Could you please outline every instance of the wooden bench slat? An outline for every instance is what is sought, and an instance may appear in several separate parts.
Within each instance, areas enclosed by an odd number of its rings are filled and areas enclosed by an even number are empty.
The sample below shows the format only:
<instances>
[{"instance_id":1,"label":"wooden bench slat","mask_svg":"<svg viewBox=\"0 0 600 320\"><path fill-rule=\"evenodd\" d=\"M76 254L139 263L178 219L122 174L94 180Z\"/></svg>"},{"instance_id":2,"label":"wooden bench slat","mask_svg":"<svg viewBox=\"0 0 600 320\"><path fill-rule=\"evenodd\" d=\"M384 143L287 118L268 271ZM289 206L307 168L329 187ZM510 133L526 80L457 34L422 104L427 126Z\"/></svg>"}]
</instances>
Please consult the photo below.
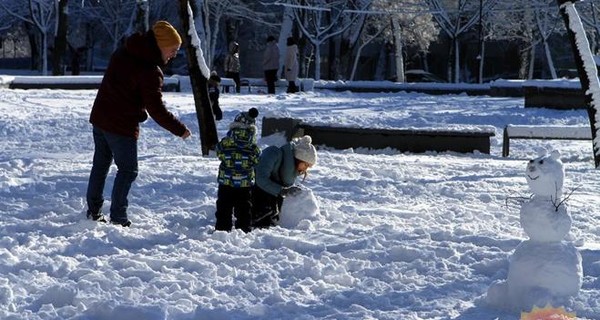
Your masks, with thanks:
<instances>
[{"instance_id":1,"label":"wooden bench slat","mask_svg":"<svg viewBox=\"0 0 600 320\"><path fill-rule=\"evenodd\" d=\"M85 75L83 76L15 76L7 86L11 89L54 89L75 90L98 89L100 86L104 75ZM165 92L180 92L180 80L176 77L164 77L163 86L162 90Z\"/></svg>"},{"instance_id":2,"label":"wooden bench slat","mask_svg":"<svg viewBox=\"0 0 600 320\"><path fill-rule=\"evenodd\" d=\"M262 137L278 132L284 132L288 140L294 136L306 134L311 135L314 145L322 145L338 149L359 148L381 149L392 148L404 152L412 152L416 153L432 151L444 152L451 151L467 153L477 151L490 154L490 137L495 136L495 128L490 126L481 127L457 128L405 128L389 129L334 126L310 125L296 119L288 118L270 118L264 117L262 123Z\"/></svg>"},{"instance_id":3,"label":"wooden bench slat","mask_svg":"<svg viewBox=\"0 0 600 320\"><path fill-rule=\"evenodd\" d=\"M507 126L506 129L511 138L519 138L524 139L528 138L537 139L555 139L578 140L588 140L592 138L591 130L590 127L578 126Z\"/></svg>"},{"instance_id":4,"label":"wooden bench slat","mask_svg":"<svg viewBox=\"0 0 600 320\"><path fill-rule=\"evenodd\" d=\"M510 139L529 139L552 140L592 140L592 134L590 126L532 126L512 125L508 125L504 128L502 156L506 157L509 155Z\"/></svg>"},{"instance_id":5,"label":"wooden bench slat","mask_svg":"<svg viewBox=\"0 0 600 320\"><path fill-rule=\"evenodd\" d=\"M336 126L322 126L316 125L300 124L298 128L309 128L313 130L326 131L333 131L341 133L351 133L360 132L366 134L396 135L399 136L456 136L458 137L462 136L475 137L490 137L495 135L494 130L486 128L472 129L460 129L454 130L430 128L389 129L375 128L360 128Z\"/></svg>"}]
</instances>

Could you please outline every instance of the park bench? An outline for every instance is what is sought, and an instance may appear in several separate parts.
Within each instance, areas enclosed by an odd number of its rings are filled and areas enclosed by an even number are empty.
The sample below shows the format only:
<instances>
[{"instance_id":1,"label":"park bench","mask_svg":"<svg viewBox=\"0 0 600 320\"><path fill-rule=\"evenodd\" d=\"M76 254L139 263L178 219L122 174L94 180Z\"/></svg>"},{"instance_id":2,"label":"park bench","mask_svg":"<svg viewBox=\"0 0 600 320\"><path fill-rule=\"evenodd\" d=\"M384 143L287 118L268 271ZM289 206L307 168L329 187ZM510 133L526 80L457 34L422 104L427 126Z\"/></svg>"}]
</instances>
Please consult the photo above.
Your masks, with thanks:
<instances>
[{"instance_id":1,"label":"park bench","mask_svg":"<svg viewBox=\"0 0 600 320\"><path fill-rule=\"evenodd\" d=\"M221 78L221 84L220 82L221 88L222 93L231 92L235 93L235 83L233 79L231 78ZM251 84L249 80L247 79L240 79L240 88L246 86L248 90L248 93L252 92L251 91Z\"/></svg>"},{"instance_id":2,"label":"park bench","mask_svg":"<svg viewBox=\"0 0 600 320\"><path fill-rule=\"evenodd\" d=\"M332 126L312 125L304 123L299 120L290 118L268 118L264 117L262 123L262 136L267 136L279 132L283 132L288 140L295 136L310 135L314 144L321 145L337 149L362 148L380 149L391 148L403 152L420 153L430 151L444 152L451 151L466 153L477 151L490 154L490 137L495 136L495 129L491 127L467 128L462 129L434 128L428 128L418 129L414 128L388 129L366 128Z\"/></svg>"},{"instance_id":3,"label":"park bench","mask_svg":"<svg viewBox=\"0 0 600 320\"><path fill-rule=\"evenodd\" d=\"M528 81L523 86L524 97L525 99L524 104L525 108L544 108L564 110L577 109L584 109L588 107L585 99L585 95L578 83L568 82L563 81L551 87L549 84L543 85L545 83L537 84L533 81Z\"/></svg>"},{"instance_id":4,"label":"park bench","mask_svg":"<svg viewBox=\"0 0 600 320\"><path fill-rule=\"evenodd\" d=\"M240 82L241 87L247 86L248 93L251 93L253 89L260 88L256 93L263 93L267 91L267 84L263 78L243 78ZM314 79L303 78L305 79L298 79L296 83L300 91L312 91L314 88ZM233 92L229 90L234 90L235 84L232 78L221 78L221 84L222 92ZM287 88L288 82L284 79L278 79L275 83L275 87L282 88Z\"/></svg>"},{"instance_id":5,"label":"park bench","mask_svg":"<svg viewBox=\"0 0 600 320\"><path fill-rule=\"evenodd\" d=\"M76 90L83 90L98 89L102 83L103 76L99 75L89 76L16 76L8 84L9 89L53 89ZM180 92L180 80L176 77L164 77L162 92Z\"/></svg>"},{"instance_id":6,"label":"park bench","mask_svg":"<svg viewBox=\"0 0 600 320\"><path fill-rule=\"evenodd\" d=\"M506 157L509 155L510 139L518 139L565 140L591 140L592 138L591 128L588 126L553 126L531 125L527 126L523 125L509 125L504 128L503 137L502 157Z\"/></svg>"}]
</instances>

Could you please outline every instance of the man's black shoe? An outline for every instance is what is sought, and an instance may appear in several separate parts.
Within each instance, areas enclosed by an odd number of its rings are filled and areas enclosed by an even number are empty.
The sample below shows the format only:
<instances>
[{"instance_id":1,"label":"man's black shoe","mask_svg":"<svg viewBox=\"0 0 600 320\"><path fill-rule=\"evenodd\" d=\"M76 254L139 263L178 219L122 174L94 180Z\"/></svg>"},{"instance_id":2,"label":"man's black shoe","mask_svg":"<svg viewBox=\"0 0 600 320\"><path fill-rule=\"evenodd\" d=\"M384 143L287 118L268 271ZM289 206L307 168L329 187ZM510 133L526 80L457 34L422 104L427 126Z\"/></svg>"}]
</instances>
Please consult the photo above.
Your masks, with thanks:
<instances>
[{"instance_id":1,"label":"man's black shoe","mask_svg":"<svg viewBox=\"0 0 600 320\"><path fill-rule=\"evenodd\" d=\"M106 223L107 221L103 214L99 212L97 213L92 213L92 212L88 210L86 214L86 215L88 219L92 219L94 221Z\"/></svg>"},{"instance_id":2,"label":"man's black shoe","mask_svg":"<svg viewBox=\"0 0 600 320\"><path fill-rule=\"evenodd\" d=\"M123 222L115 221L111 221L111 224L116 225L120 225L124 227L130 227L132 223L130 222L132 221L127 220Z\"/></svg>"}]
</instances>

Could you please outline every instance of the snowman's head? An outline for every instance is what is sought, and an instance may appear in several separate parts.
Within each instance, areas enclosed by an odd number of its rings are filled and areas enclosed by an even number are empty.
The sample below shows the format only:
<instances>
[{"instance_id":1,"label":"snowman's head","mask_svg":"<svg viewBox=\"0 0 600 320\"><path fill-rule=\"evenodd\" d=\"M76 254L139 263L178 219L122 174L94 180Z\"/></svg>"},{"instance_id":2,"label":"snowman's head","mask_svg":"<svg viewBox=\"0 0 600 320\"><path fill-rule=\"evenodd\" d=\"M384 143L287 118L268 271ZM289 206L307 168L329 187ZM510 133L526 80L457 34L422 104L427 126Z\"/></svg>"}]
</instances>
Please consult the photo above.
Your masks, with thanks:
<instances>
[{"instance_id":1,"label":"snowman's head","mask_svg":"<svg viewBox=\"0 0 600 320\"><path fill-rule=\"evenodd\" d=\"M535 196L546 197L556 200L562 196L562 190L564 178L564 169L561 161L560 160L560 153L555 150L549 154L545 154L529 161L526 170L526 179L531 190Z\"/></svg>"}]
</instances>

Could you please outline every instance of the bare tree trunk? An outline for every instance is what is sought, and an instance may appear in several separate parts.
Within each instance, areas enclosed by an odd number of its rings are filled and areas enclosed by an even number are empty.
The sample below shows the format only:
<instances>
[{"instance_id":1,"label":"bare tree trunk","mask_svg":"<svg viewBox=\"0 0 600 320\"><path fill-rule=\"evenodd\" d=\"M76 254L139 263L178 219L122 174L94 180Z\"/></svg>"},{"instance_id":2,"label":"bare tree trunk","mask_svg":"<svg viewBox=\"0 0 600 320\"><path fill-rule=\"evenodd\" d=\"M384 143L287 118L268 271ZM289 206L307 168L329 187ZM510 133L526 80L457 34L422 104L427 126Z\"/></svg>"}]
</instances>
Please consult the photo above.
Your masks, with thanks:
<instances>
[{"instance_id":1,"label":"bare tree trunk","mask_svg":"<svg viewBox=\"0 0 600 320\"><path fill-rule=\"evenodd\" d=\"M530 63L529 60L529 54L530 50L528 49L522 49L520 50L519 51L519 65L518 78L521 79L527 79L528 73L528 67Z\"/></svg>"},{"instance_id":2,"label":"bare tree trunk","mask_svg":"<svg viewBox=\"0 0 600 320\"><path fill-rule=\"evenodd\" d=\"M387 42L380 51L376 59L375 72L373 76L373 80L377 80L378 81L383 80L387 80L386 70L388 66L387 65L386 60L387 62L387 46L388 48Z\"/></svg>"},{"instance_id":3,"label":"bare tree trunk","mask_svg":"<svg viewBox=\"0 0 600 320\"><path fill-rule=\"evenodd\" d=\"M453 83L459 83L460 79L460 54L459 41L457 37L456 36L453 40L454 44L454 79Z\"/></svg>"},{"instance_id":4,"label":"bare tree trunk","mask_svg":"<svg viewBox=\"0 0 600 320\"><path fill-rule=\"evenodd\" d=\"M67 8L68 4L68 0L59 0L57 4L58 6L58 18L56 35L54 39L54 48L52 54L52 71L54 76L60 75L64 75L64 67L63 58L66 50L67 44L68 16Z\"/></svg>"},{"instance_id":5,"label":"bare tree trunk","mask_svg":"<svg viewBox=\"0 0 600 320\"><path fill-rule=\"evenodd\" d=\"M529 80L533 79L535 67L536 55L536 46L534 45L532 45L530 52L530 59L529 66L528 75L527 79Z\"/></svg>"},{"instance_id":6,"label":"bare tree trunk","mask_svg":"<svg viewBox=\"0 0 600 320\"><path fill-rule=\"evenodd\" d=\"M447 70L447 78L448 82L453 82L453 58L454 54L453 54L455 43L454 39L450 38L448 51Z\"/></svg>"},{"instance_id":7,"label":"bare tree trunk","mask_svg":"<svg viewBox=\"0 0 600 320\"><path fill-rule=\"evenodd\" d=\"M383 28L370 38L363 43L363 44L358 47L353 66L350 76L349 80L354 81L355 77L357 66L361 56L362 49L381 34L387 27ZM376 77L374 74L374 78L376 79Z\"/></svg>"},{"instance_id":8,"label":"bare tree trunk","mask_svg":"<svg viewBox=\"0 0 600 320\"><path fill-rule=\"evenodd\" d=\"M113 30L113 34L115 35L113 39L112 40L112 52L116 51L119 46L119 41L116 37L116 36L118 33L118 27L115 23Z\"/></svg>"},{"instance_id":9,"label":"bare tree trunk","mask_svg":"<svg viewBox=\"0 0 600 320\"><path fill-rule=\"evenodd\" d=\"M359 61L361 56L362 50L366 44L362 44L357 50L352 69L349 79L350 81L354 81L355 80L355 76L358 64Z\"/></svg>"},{"instance_id":10,"label":"bare tree trunk","mask_svg":"<svg viewBox=\"0 0 600 320\"><path fill-rule=\"evenodd\" d=\"M199 126L201 145L201 151L204 156L208 155L210 150L214 150L218 140L216 126L208 93L207 79L208 75L204 75L200 69L199 60L205 58L199 55L199 49L200 43L195 43L190 34L190 29L193 24L193 19L188 10L190 7L188 0L179 0L180 8L179 12L182 25L186 53L188 61L189 74L194 98L197 118ZM197 34L195 39L198 39Z\"/></svg>"},{"instance_id":11,"label":"bare tree trunk","mask_svg":"<svg viewBox=\"0 0 600 320\"><path fill-rule=\"evenodd\" d=\"M31 70L40 70L40 47L37 35L30 24L26 23L24 25L27 32L27 36L28 38L31 51Z\"/></svg>"},{"instance_id":12,"label":"bare tree trunk","mask_svg":"<svg viewBox=\"0 0 600 320\"><path fill-rule=\"evenodd\" d=\"M356 41L353 46L348 39L342 38L340 45L340 54L338 72L336 80L344 79L343 80L348 79L348 73L350 70L350 66L352 59L352 54L355 50L354 49L356 46Z\"/></svg>"},{"instance_id":13,"label":"bare tree trunk","mask_svg":"<svg viewBox=\"0 0 600 320\"><path fill-rule=\"evenodd\" d=\"M95 39L93 35L93 28L91 23L85 23L85 47L86 49L85 54L86 52L85 70L89 71L93 71L94 67L94 62L93 64L94 56L94 45Z\"/></svg>"},{"instance_id":14,"label":"bare tree trunk","mask_svg":"<svg viewBox=\"0 0 600 320\"><path fill-rule=\"evenodd\" d=\"M422 63L423 67L424 70L429 72L430 69L428 59L428 53L426 52L421 52L420 56L421 56Z\"/></svg>"},{"instance_id":15,"label":"bare tree trunk","mask_svg":"<svg viewBox=\"0 0 600 320\"><path fill-rule=\"evenodd\" d=\"M392 19L391 23L392 25L392 29L394 37L394 64L396 69L395 74L396 82L405 82L404 68L403 49L403 44L400 27L399 23L396 19Z\"/></svg>"},{"instance_id":16,"label":"bare tree trunk","mask_svg":"<svg viewBox=\"0 0 600 320\"><path fill-rule=\"evenodd\" d=\"M315 74L314 76L315 80L321 80L321 56L320 58L321 52L320 43L314 45L314 51L315 55L314 59L315 67Z\"/></svg>"},{"instance_id":17,"label":"bare tree trunk","mask_svg":"<svg viewBox=\"0 0 600 320\"><path fill-rule=\"evenodd\" d=\"M42 75L46 76L47 74L48 76L48 37L47 33L43 32L41 32L42 60Z\"/></svg>"},{"instance_id":18,"label":"bare tree trunk","mask_svg":"<svg viewBox=\"0 0 600 320\"><path fill-rule=\"evenodd\" d=\"M479 58L479 64L478 79L478 83L483 83L483 78L484 74L483 73L484 69L484 65L485 59L484 60L485 54L485 41L482 41L480 45L481 46Z\"/></svg>"},{"instance_id":19,"label":"bare tree trunk","mask_svg":"<svg viewBox=\"0 0 600 320\"><path fill-rule=\"evenodd\" d=\"M548 66L551 76L552 79L556 79L558 77L557 76L553 61L548 43L546 39L545 38L543 42L544 46L545 54Z\"/></svg>"},{"instance_id":20,"label":"bare tree trunk","mask_svg":"<svg viewBox=\"0 0 600 320\"><path fill-rule=\"evenodd\" d=\"M329 45L328 56L327 80L338 80L336 74L337 62L337 58L339 55L338 37L331 37L328 41Z\"/></svg>"}]
</instances>

